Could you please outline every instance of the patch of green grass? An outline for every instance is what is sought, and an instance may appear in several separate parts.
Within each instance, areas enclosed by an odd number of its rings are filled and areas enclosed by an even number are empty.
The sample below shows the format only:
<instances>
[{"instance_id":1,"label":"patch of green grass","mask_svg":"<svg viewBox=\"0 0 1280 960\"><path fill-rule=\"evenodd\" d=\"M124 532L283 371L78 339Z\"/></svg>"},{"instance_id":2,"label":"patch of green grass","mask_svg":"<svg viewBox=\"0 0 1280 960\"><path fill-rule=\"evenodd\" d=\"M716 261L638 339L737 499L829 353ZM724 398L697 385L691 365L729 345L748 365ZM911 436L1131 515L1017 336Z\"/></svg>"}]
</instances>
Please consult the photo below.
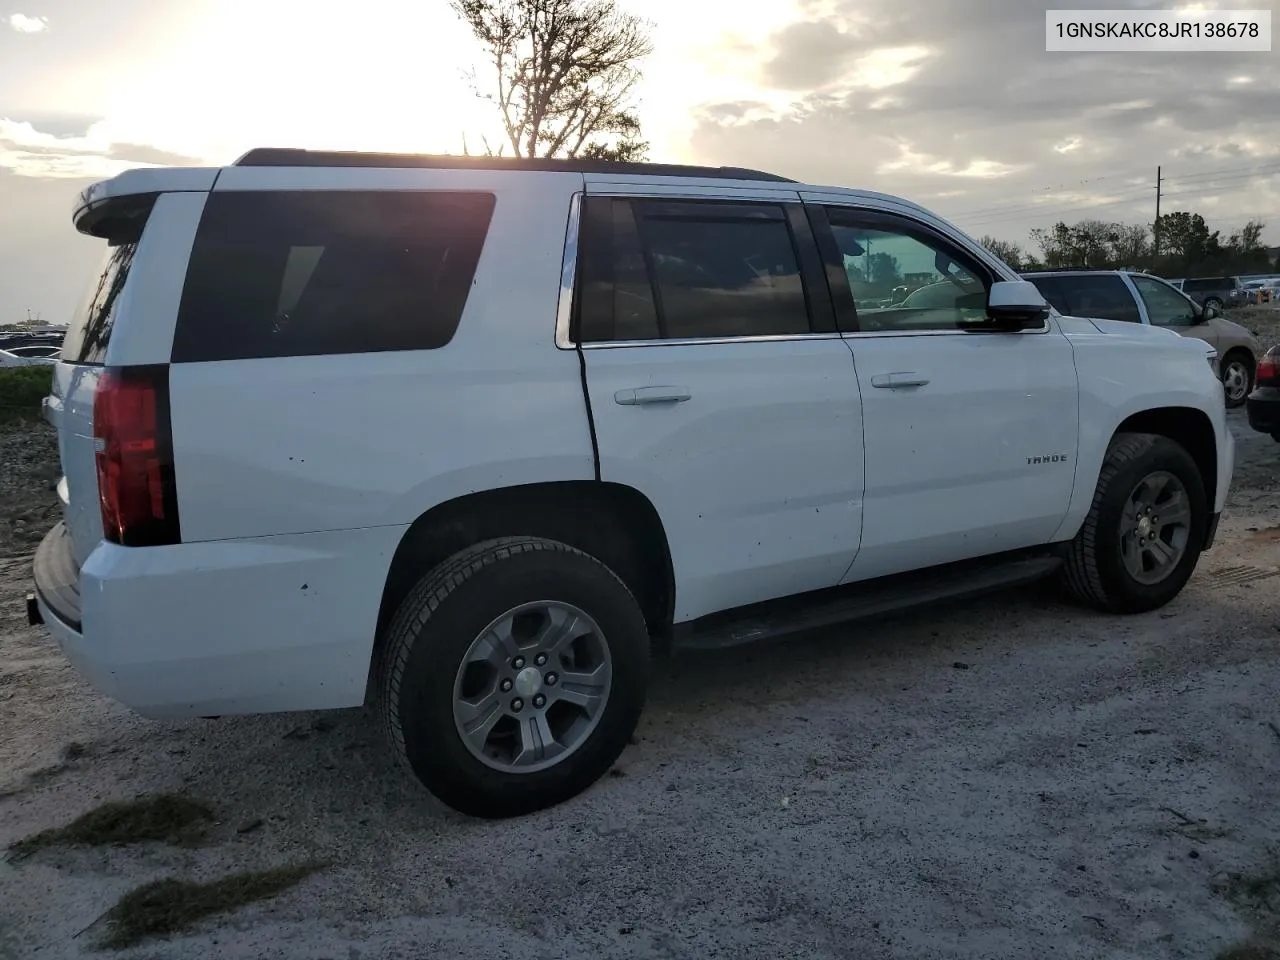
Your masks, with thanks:
<instances>
[{"instance_id":1,"label":"patch of green grass","mask_svg":"<svg viewBox=\"0 0 1280 960\"><path fill-rule=\"evenodd\" d=\"M24 419L40 419L43 398L51 393L53 367L48 365L34 365L0 369L0 422Z\"/></svg>"},{"instance_id":2,"label":"patch of green grass","mask_svg":"<svg viewBox=\"0 0 1280 960\"><path fill-rule=\"evenodd\" d=\"M86 845L94 846L126 844L147 841L159 841L177 844L192 842L202 834L206 824L213 819L213 812L202 803L178 795L158 794L120 802L109 802L83 815L65 826L46 830L14 843L9 849L14 856L25 857L39 850L55 846Z\"/></svg>"},{"instance_id":3,"label":"patch of green grass","mask_svg":"<svg viewBox=\"0 0 1280 960\"><path fill-rule=\"evenodd\" d=\"M149 938L168 936L182 931L206 917L235 910L248 904L273 897L289 889L328 864L307 863L264 871L239 873L207 883L192 883L169 878L145 884L124 895L101 919L107 925L101 946L117 949L133 946Z\"/></svg>"}]
</instances>

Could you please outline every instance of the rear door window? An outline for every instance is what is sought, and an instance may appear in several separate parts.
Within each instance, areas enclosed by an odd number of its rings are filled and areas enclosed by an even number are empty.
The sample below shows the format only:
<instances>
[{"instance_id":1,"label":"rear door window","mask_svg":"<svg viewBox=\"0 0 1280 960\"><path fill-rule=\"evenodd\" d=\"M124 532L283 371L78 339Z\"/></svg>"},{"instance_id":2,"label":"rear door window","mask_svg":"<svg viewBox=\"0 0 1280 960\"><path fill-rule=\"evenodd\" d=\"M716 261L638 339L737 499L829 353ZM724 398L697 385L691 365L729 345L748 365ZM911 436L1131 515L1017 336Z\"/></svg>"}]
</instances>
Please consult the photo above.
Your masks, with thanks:
<instances>
[{"instance_id":1,"label":"rear door window","mask_svg":"<svg viewBox=\"0 0 1280 960\"><path fill-rule=\"evenodd\" d=\"M216 192L208 198L193 248L175 331L173 362L433 349L446 345L457 331L496 203L493 194L473 192L327 191L268 192Z\"/></svg>"},{"instance_id":2,"label":"rear door window","mask_svg":"<svg viewBox=\"0 0 1280 960\"><path fill-rule=\"evenodd\" d=\"M799 335L812 332L806 288L791 227L782 205L759 202L667 201L588 197L585 205L579 331L582 343Z\"/></svg>"},{"instance_id":3,"label":"rear door window","mask_svg":"<svg viewBox=\"0 0 1280 960\"><path fill-rule=\"evenodd\" d=\"M1066 315L1072 315L1068 293L1068 284L1064 277L1028 277L1031 281L1050 304L1060 313Z\"/></svg>"},{"instance_id":4,"label":"rear door window","mask_svg":"<svg viewBox=\"0 0 1280 960\"><path fill-rule=\"evenodd\" d=\"M1034 278L1033 283L1059 312L1070 316L1142 323L1135 298L1121 278L1114 274L1063 275L1051 278Z\"/></svg>"}]
</instances>

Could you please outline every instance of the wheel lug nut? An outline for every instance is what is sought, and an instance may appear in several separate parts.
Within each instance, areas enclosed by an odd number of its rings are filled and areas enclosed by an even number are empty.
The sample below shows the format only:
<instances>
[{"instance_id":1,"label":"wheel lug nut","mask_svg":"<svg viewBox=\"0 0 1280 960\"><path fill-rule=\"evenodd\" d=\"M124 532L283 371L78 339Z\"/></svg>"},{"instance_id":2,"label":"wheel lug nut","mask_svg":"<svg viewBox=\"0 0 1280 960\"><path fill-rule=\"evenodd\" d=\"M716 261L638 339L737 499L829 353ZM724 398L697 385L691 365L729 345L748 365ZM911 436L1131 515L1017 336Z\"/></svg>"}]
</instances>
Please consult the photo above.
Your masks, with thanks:
<instances>
[{"instance_id":1,"label":"wheel lug nut","mask_svg":"<svg viewBox=\"0 0 1280 960\"><path fill-rule=\"evenodd\" d=\"M523 709L524 703L522 699L517 697L512 700L510 706L513 712L519 712Z\"/></svg>"},{"instance_id":2,"label":"wheel lug nut","mask_svg":"<svg viewBox=\"0 0 1280 960\"><path fill-rule=\"evenodd\" d=\"M547 661L547 655L544 653L539 653L535 658L535 664L539 666L545 665Z\"/></svg>"},{"instance_id":3,"label":"wheel lug nut","mask_svg":"<svg viewBox=\"0 0 1280 960\"><path fill-rule=\"evenodd\" d=\"M546 702L546 698L542 694L538 694L533 699L533 706L536 708L542 708Z\"/></svg>"},{"instance_id":4,"label":"wheel lug nut","mask_svg":"<svg viewBox=\"0 0 1280 960\"><path fill-rule=\"evenodd\" d=\"M555 685L558 680L557 673L551 672L545 675L544 682L548 685Z\"/></svg>"},{"instance_id":5,"label":"wheel lug nut","mask_svg":"<svg viewBox=\"0 0 1280 960\"><path fill-rule=\"evenodd\" d=\"M509 679L505 679L501 681L500 688L502 692L507 692L511 690L513 685L513 681Z\"/></svg>"},{"instance_id":6,"label":"wheel lug nut","mask_svg":"<svg viewBox=\"0 0 1280 960\"><path fill-rule=\"evenodd\" d=\"M512 664L514 668L518 670L523 668L526 662L524 657L518 656L513 659Z\"/></svg>"}]
</instances>

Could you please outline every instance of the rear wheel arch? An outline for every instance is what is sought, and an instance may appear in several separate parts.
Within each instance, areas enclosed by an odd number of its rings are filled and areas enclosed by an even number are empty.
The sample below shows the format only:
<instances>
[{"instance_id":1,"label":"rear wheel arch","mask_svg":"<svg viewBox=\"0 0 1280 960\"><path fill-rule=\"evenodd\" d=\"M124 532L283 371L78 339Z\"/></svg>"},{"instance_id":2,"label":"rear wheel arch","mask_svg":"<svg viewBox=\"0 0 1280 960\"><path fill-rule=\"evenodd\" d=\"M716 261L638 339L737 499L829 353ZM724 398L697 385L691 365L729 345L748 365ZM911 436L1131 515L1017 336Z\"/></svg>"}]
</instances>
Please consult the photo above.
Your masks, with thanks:
<instances>
[{"instance_id":1,"label":"rear wheel arch","mask_svg":"<svg viewBox=\"0 0 1280 960\"><path fill-rule=\"evenodd\" d=\"M1192 407L1162 407L1138 412L1125 419L1114 431L1109 443L1122 433L1148 433L1163 436L1179 444L1191 455L1201 475L1208 502L1211 507L1215 503L1218 483L1218 466L1217 437L1211 420L1203 411Z\"/></svg>"},{"instance_id":2,"label":"rear wheel arch","mask_svg":"<svg viewBox=\"0 0 1280 960\"><path fill-rule=\"evenodd\" d=\"M380 604L375 643L375 665L388 626L398 607L423 575L458 552L486 540L516 536L537 537L564 543L592 556L610 568L622 580L640 604L650 633L662 638L673 620L675 586L669 545L661 519L649 499L632 487L599 481L566 481L506 487L467 495L434 506L418 517L404 534L391 561Z\"/></svg>"}]
</instances>

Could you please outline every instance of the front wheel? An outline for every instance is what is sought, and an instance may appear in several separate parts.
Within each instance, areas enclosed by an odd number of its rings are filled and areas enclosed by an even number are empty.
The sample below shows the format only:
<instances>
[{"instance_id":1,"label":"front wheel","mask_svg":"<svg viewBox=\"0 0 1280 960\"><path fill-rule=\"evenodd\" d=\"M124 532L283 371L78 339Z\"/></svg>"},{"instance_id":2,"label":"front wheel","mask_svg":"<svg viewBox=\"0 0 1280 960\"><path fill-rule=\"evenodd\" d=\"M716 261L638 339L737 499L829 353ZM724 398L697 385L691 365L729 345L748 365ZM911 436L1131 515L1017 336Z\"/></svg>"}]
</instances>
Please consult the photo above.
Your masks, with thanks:
<instances>
[{"instance_id":1,"label":"front wheel","mask_svg":"<svg viewBox=\"0 0 1280 960\"><path fill-rule=\"evenodd\" d=\"M458 553L425 575L400 607L389 626L382 672L382 711L389 738L400 759L434 795L463 814L493 818L521 815L557 804L585 790L608 770L624 749L637 724L646 693L650 642L641 609L624 583L598 560L563 543L533 538L508 538L483 542Z\"/></svg>"},{"instance_id":2,"label":"front wheel","mask_svg":"<svg viewBox=\"0 0 1280 960\"><path fill-rule=\"evenodd\" d=\"M1227 354L1220 367L1227 408L1237 408L1244 404L1248 395L1252 389L1254 373L1253 364L1245 355L1234 351Z\"/></svg>"},{"instance_id":3,"label":"front wheel","mask_svg":"<svg viewBox=\"0 0 1280 960\"><path fill-rule=\"evenodd\" d=\"M1163 436L1141 433L1121 433L1112 439L1103 463L1091 508L1079 533L1070 546L1063 574L1067 587L1082 602L1115 612L1136 613L1159 608L1177 596L1192 574L1205 539L1210 514L1203 481L1193 458L1180 444Z\"/></svg>"}]
</instances>

